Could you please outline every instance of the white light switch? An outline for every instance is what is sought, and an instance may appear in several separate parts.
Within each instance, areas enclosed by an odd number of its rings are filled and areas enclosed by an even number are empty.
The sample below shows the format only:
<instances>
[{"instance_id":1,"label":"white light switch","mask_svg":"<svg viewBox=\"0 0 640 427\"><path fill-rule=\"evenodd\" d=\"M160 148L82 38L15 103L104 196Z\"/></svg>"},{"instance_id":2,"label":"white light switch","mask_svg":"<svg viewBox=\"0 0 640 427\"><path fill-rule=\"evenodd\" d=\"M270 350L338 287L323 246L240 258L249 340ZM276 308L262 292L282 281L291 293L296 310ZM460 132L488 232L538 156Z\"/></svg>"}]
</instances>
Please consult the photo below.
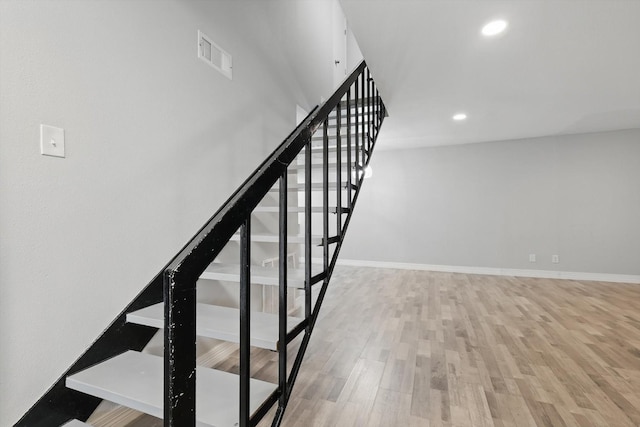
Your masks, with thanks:
<instances>
[{"instance_id":1,"label":"white light switch","mask_svg":"<svg viewBox=\"0 0 640 427\"><path fill-rule=\"evenodd\" d=\"M65 152L64 129L42 124L40 126L40 138L41 154L44 155L59 157L65 157Z\"/></svg>"}]
</instances>

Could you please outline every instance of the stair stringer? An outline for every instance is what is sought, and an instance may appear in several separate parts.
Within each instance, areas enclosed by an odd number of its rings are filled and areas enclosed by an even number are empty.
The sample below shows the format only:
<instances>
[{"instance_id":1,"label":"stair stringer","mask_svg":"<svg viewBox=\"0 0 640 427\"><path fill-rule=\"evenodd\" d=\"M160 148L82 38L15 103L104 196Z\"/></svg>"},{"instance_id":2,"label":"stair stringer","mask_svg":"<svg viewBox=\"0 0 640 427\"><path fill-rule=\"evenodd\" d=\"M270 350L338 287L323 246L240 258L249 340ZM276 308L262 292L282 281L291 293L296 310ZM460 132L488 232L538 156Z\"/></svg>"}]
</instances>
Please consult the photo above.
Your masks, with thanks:
<instances>
[{"instance_id":1,"label":"stair stringer","mask_svg":"<svg viewBox=\"0 0 640 427\"><path fill-rule=\"evenodd\" d=\"M60 425L73 419L86 420L103 400L70 389L65 386L66 377L130 349L141 351L149 342L157 332L156 328L127 323L126 318L127 313L163 301L163 286L162 279L163 269L134 299L90 346L16 424L15 427L48 427Z\"/></svg>"}]
</instances>

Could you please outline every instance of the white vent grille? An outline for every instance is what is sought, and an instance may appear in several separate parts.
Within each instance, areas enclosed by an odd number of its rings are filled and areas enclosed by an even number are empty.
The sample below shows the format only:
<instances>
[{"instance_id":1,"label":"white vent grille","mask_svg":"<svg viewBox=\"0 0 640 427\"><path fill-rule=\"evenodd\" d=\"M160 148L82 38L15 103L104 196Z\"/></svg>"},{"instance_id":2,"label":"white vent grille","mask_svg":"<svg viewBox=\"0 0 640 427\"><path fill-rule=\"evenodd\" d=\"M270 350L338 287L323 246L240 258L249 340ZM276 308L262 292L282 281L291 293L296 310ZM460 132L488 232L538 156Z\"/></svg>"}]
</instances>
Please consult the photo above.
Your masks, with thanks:
<instances>
[{"instance_id":1,"label":"white vent grille","mask_svg":"<svg viewBox=\"0 0 640 427\"><path fill-rule=\"evenodd\" d=\"M198 30L198 57L230 79L232 79L232 59L231 55L216 44L205 34Z\"/></svg>"}]
</instances>

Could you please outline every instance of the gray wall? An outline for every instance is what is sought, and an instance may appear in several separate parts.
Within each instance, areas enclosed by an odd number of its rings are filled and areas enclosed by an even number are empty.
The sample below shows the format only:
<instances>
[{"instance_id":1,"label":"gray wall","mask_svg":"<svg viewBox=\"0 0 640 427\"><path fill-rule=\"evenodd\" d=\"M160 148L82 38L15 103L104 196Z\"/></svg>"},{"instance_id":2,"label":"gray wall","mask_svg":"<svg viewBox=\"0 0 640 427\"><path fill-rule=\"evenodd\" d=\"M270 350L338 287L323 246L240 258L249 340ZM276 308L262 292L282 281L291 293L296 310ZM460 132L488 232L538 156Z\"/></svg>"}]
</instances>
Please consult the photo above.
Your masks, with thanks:
<instances>
[{"instance_id":1,"label":"gray wall","mask_svg":"<svg viewBox=\"0 0 640 427\"><path fill-rule=\"evenodd\" d=\"M612 132L559 136L522 140L406 150L375 152L372 159L373 177L366 181L341 253L342 259L455 266L550 270L593 273L639 275L640 269L640 129ZM552 254L559 255L560 264L551 264ZM537 263L529 263L528 255L537 254ZM384 139L384 125L380 137Z\"/></svg>"},{"instance_id":2,"label":"gray wall","mask_svg":"<svg viewBox=\"0 0 640 427\"><path fill-rule=\"evenodd\" d=\"M2 1L0 5L0 332L0 426L12 425L83 351L295 125L295 104L309 109L332 90L331 2L138 0L134 1ZM233 81L228 80L195 56L198 28L233 55ZM41 123L65 128L67 157L63 160L39 155L39 127Z\"/></svg>"}]
</instances>

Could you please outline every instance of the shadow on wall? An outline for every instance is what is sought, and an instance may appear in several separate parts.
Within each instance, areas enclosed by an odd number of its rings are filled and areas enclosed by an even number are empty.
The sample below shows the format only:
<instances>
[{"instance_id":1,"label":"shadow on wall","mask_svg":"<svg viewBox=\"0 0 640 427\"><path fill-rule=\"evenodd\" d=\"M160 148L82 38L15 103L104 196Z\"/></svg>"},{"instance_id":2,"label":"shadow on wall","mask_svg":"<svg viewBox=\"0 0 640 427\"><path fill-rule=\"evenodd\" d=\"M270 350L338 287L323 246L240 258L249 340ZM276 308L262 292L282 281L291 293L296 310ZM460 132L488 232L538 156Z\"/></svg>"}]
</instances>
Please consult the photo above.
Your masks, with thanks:
<instances>
[{"instance_id":1,"label":"shadow on wall","mask_svg":"<svg viewBox=\"0 0 640 427\"><path fill-rule=\"evenodd\" d=\"M588 115L583 117L560 131L559 133L562 134L588 133L609 130L632 129L636 128L637 119L640 117L640 109L622 109L601 113Z\"/></svg>"}]
</instances>

